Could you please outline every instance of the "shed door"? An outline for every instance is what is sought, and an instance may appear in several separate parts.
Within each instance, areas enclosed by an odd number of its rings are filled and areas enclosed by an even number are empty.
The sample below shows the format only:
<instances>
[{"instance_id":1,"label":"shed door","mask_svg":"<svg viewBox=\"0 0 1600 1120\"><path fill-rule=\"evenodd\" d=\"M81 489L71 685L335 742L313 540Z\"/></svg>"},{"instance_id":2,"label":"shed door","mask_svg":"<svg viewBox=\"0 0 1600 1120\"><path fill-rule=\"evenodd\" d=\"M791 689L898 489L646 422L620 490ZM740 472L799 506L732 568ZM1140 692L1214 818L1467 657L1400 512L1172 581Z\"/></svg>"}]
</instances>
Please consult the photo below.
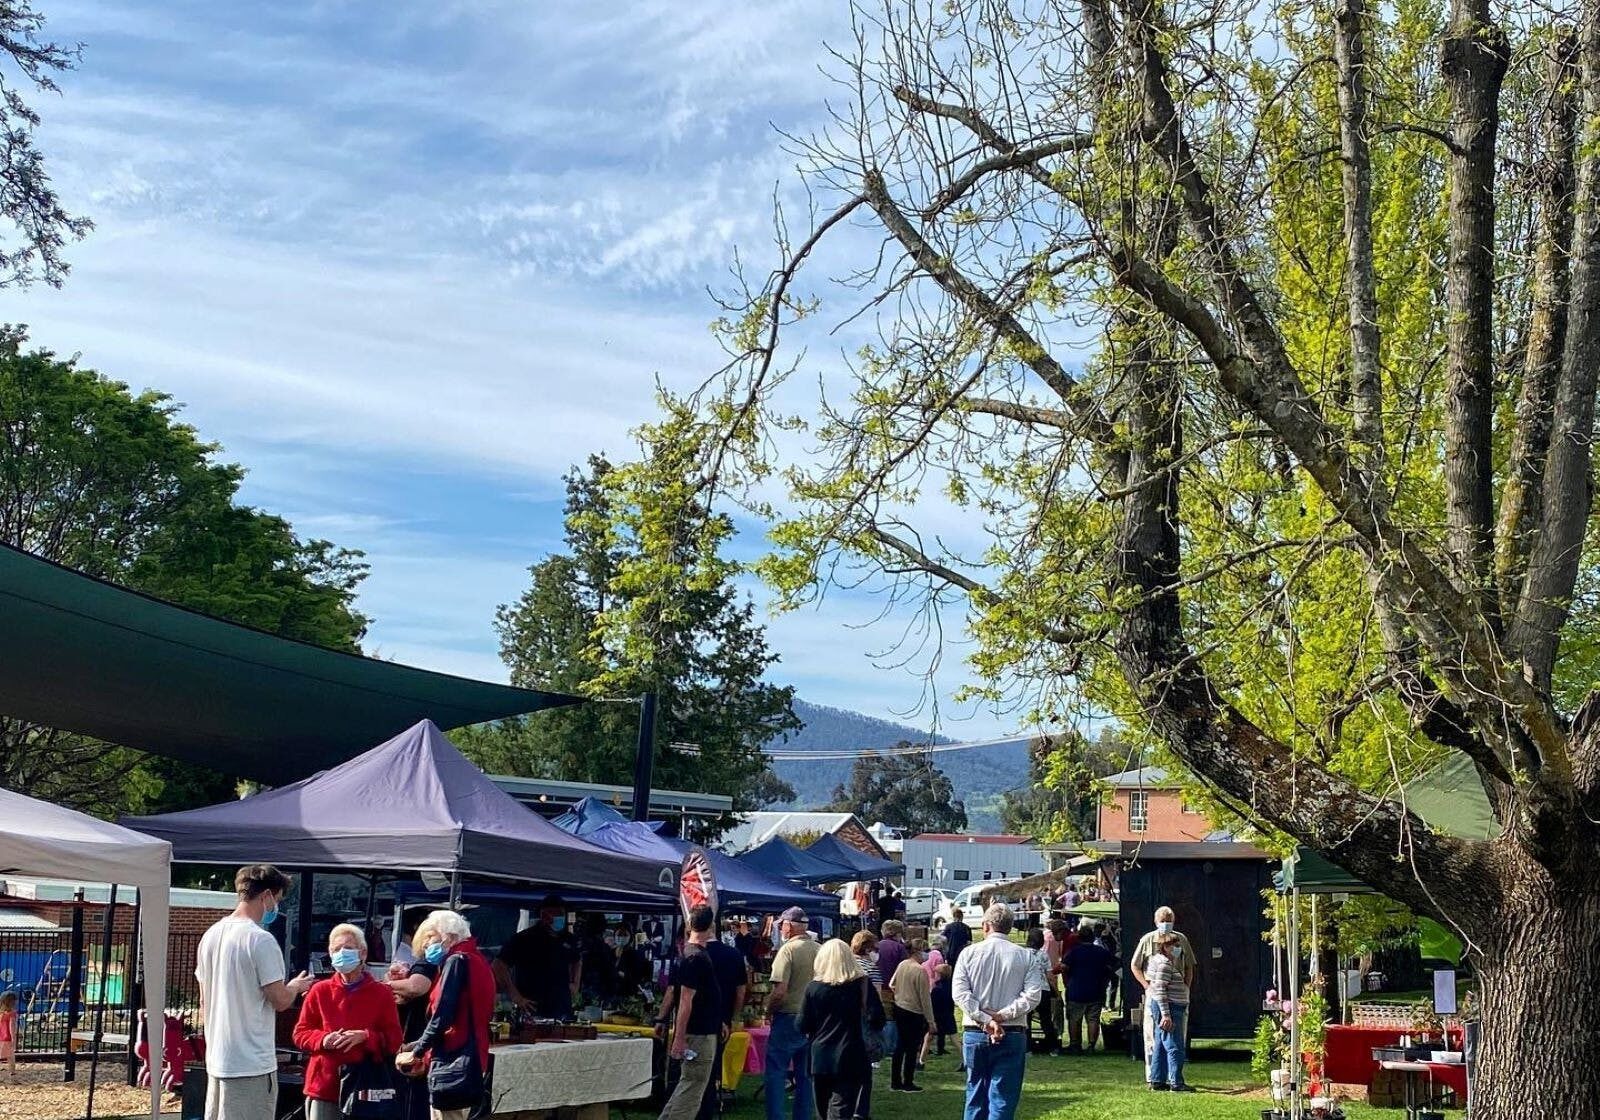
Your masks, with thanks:
<instances>
[{"instance_id":1,"label":"shed door","mask_svg":"<svg viewBox=\"0 0 1600 1120\"><path fill-rule=\"evenodd\" d=\"M1267 928L1261 891L1268 886L1266 863L1255 860L1170 860L1123 867L1120 880L1125 956L1130 957L1140 935L1152 928L1155 907L1168 904L1175 912L1177 929L1188 937L1199 959L1197 981L1192 995L1190 1036L1196 1038L1248 1038L1254 1034L1266 988L1271 984L1270 946L1262 939ZM1138 984L1128 974L1131 998L1138 999Z\"/></svg>"}]
</instances>

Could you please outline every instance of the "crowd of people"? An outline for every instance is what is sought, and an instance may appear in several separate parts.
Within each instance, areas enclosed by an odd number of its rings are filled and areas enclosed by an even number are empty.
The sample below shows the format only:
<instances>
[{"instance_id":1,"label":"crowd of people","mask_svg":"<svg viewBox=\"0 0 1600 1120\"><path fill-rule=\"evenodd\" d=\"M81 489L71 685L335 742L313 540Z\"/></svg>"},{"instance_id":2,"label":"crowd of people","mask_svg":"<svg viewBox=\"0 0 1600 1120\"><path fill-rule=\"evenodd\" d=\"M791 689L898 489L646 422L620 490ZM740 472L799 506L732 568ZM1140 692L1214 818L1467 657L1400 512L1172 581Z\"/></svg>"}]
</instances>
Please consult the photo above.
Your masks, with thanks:
<instances>
[{"instance_id":1,"label":"crowd of people","mask_svg":"<svg viewBox=\"0 0 1600 1120\"><path fill-rule=\"evenodd\" d=\"M764 1080L767 1120L871 1120L874 1070L889 1065L889 1092L921 1093L918 1070L953 1048L966 1075L966 1120L1014 1120L1031 1038L1047 1053L1078 1053L1098 1045L1101 1010L1115 998L1120 968L1117 943L1105 925L1051 918L1015 942L1013 908L997 902L985 911L979 940L958 911L934 943L908 936L905 922L893 917L850 938L820 939L798 906L774 916L759 932L746 920L720 930L709 906L690 910L676 953L660 973L666 985L655 1025L679 1074L660 1120L708 1120L716 1114L723 1052L739 1022L757 965L770 974ZM206 1120L250 1120L277 1115L276 1015L301 1002L292 1041L304 1054L305 1120L338 1120L362 1113L361 1100L394 1096L396 1120L466 1120L482 1095L489 1058L491 1016L501 993L517 1008L551 1018L570 1018L575 1001L651 986L667 927L596 926L570 937L561 900L546 899L535 922L509 939L491 963L463 915L452 910L409 913L391 964L369 967L368 937L356 925L337 924L327 938L328 978L288 977L281 948L268 930L291 883L271 865L239 869L236 908L201 938L196 965L207 1044ZM1188 1091L1183 1076L1189 1005L1197 961L1165 906L1128 961L1130 974L1144 988L1146 1075L1151 1090Z\"/></svg>"}]
</instances>

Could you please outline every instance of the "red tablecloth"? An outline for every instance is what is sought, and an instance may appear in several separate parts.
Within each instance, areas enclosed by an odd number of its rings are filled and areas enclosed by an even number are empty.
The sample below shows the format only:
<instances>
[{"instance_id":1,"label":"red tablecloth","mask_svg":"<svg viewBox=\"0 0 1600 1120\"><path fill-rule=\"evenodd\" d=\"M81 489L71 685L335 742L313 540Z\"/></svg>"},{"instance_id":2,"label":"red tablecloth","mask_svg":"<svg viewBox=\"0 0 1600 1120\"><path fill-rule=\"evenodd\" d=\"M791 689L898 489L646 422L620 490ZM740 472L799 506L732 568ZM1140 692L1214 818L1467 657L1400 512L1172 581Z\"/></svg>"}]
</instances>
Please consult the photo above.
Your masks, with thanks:
<instances>
[{"instance_id":1,"label":"red tablecloth","mask_svg":"<svg viewBox=\"0 0 1600 1120\"><path fill-rule=\"evenodd\" d=\"M746 1057L744 1068L745 1073L764 1073L767 1044L770 1034L770 1027L751 1027L745 1029L750 1038L750 1044Z\"/></svg>"},{"instance_id":2,"label":"red tablecloth","mask_svg":"<svg viewBox=\"0 0 1600 1120\"><path fill-rule=\"evenodd\" d=\"M1402 1032L1398 1029L1332 1025L1327 1028L1323 1074L1327 1081L1342 1084L1356 1084L1370 1086L1378 1067L1371 1051L1376 1047L1397 1046ZM1465 1067L1431 1063L1435 1071L1433 1079L1458 1089L1464 1095L1466 1082ZM1460 1050L1460 1037L1458 1032L1451 1034L1451 1049Z\"/></svg>"}]
</instances>

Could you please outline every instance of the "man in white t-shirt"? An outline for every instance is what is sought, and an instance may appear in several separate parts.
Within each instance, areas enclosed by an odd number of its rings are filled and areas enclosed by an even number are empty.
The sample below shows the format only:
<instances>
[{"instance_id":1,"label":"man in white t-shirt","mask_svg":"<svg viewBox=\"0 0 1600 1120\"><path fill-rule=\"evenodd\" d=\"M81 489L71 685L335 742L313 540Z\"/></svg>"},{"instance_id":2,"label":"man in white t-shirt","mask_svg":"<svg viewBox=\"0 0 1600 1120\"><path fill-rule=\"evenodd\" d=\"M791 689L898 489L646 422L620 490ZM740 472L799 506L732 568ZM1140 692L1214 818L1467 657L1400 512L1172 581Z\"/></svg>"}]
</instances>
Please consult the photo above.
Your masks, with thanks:
<instances>
[{"instance_id":1,"label":"man in white t-shirt","mask_svg":"<svg viewBox=\"0 0 1600 1120\"><path fill-rule=\"evenodd\" d=\"M254 865L240 869L236 876L237 906L233 912L204 933L197 950L196 976L199 982L208 1074L205 1120L273 1120L277 1088L275 1040L275 1015L288 1008L311 986L312 979L305 973L288 982L281 947L267 931L290 884L286 875L270 865Z\"/></svg>"}]
</instances>

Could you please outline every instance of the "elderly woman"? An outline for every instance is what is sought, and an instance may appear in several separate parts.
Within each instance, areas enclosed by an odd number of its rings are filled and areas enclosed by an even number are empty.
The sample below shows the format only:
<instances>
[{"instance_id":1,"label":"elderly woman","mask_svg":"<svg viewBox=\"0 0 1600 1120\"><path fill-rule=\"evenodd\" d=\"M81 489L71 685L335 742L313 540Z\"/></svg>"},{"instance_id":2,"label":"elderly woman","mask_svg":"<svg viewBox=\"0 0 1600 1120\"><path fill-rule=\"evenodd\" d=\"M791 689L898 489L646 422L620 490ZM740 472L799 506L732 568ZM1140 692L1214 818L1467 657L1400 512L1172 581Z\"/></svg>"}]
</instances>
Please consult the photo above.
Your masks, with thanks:
<instances>
[{"instance_id":1,"label":"elderly woman","mask_svg":"<svg viewBox=\"0 0 1600 1120\"><path fill-rule=\"evenodd\" d=\"M390 966L385 982L392 992L400 1010L402 1038L419 1037L431 1016L427 999L439 975L444 950L426 914L408 914L409 943L401 943L402 953L397 951L395 964ZM401 1117L405 1120L428 1120L429 1104L425 1079L417 1077L401 1079ZM431 946L435 946L433 955L438 959L431 963L425 956Z\"/></svg>"},{"instance_id":2,"label":"elderly woman","mask_svg":"<svg viewBox=\"0 0 1600 1120\"><path fill-rule=\"evenodd\" d=\"M820 1120L849 1120L863 1114L857 1110L862 1099L862 1088L871 1078L862 1020L879 1030L885 1021L883 1007L849 943L836 938L825 943L817 954L812 981L804 992L797 1030L810 1041L809 1060L815 1092L816 1109Z\"/></svg>"},{"instance_id":3,"label":"elderly woman","mask_svg":"<svg viewBox=\"0 0 1600 1120\"><path fill-rule=\"evenodd\" d=\"M495 982L491 967L478 948L466 918L452 911L443 910L432 913L419 930L422 959L439 967L441 972L428 997L429 1017L420 1034L406 1044L395 1060L398 1067L406 1073L426 1054L429 1062L430 1112L434 1120L466 1120L478 1103L488 1065L489 1023L495 1005ZM443 1074L456 1073L455 1086L444 1086Z\"/></svg>"},{"instance_id":4,"label":"elderly woman","mask_svg":"<svg viewBox=\"0 0 1600 1120\"><path fill-rule=\"evenodd\" d=\"M336 976L316 982L307 994L293 1037L296 1045L309 1054L304 1081L307 1120L339 1120L341 1079L344 1068L366 1060L385 1064L400 1046L401 1032L395 1002L389 989L366 973L367 943L359 927L343 923L331 930L327 949Z\"/></svg>"}]
</instances>

